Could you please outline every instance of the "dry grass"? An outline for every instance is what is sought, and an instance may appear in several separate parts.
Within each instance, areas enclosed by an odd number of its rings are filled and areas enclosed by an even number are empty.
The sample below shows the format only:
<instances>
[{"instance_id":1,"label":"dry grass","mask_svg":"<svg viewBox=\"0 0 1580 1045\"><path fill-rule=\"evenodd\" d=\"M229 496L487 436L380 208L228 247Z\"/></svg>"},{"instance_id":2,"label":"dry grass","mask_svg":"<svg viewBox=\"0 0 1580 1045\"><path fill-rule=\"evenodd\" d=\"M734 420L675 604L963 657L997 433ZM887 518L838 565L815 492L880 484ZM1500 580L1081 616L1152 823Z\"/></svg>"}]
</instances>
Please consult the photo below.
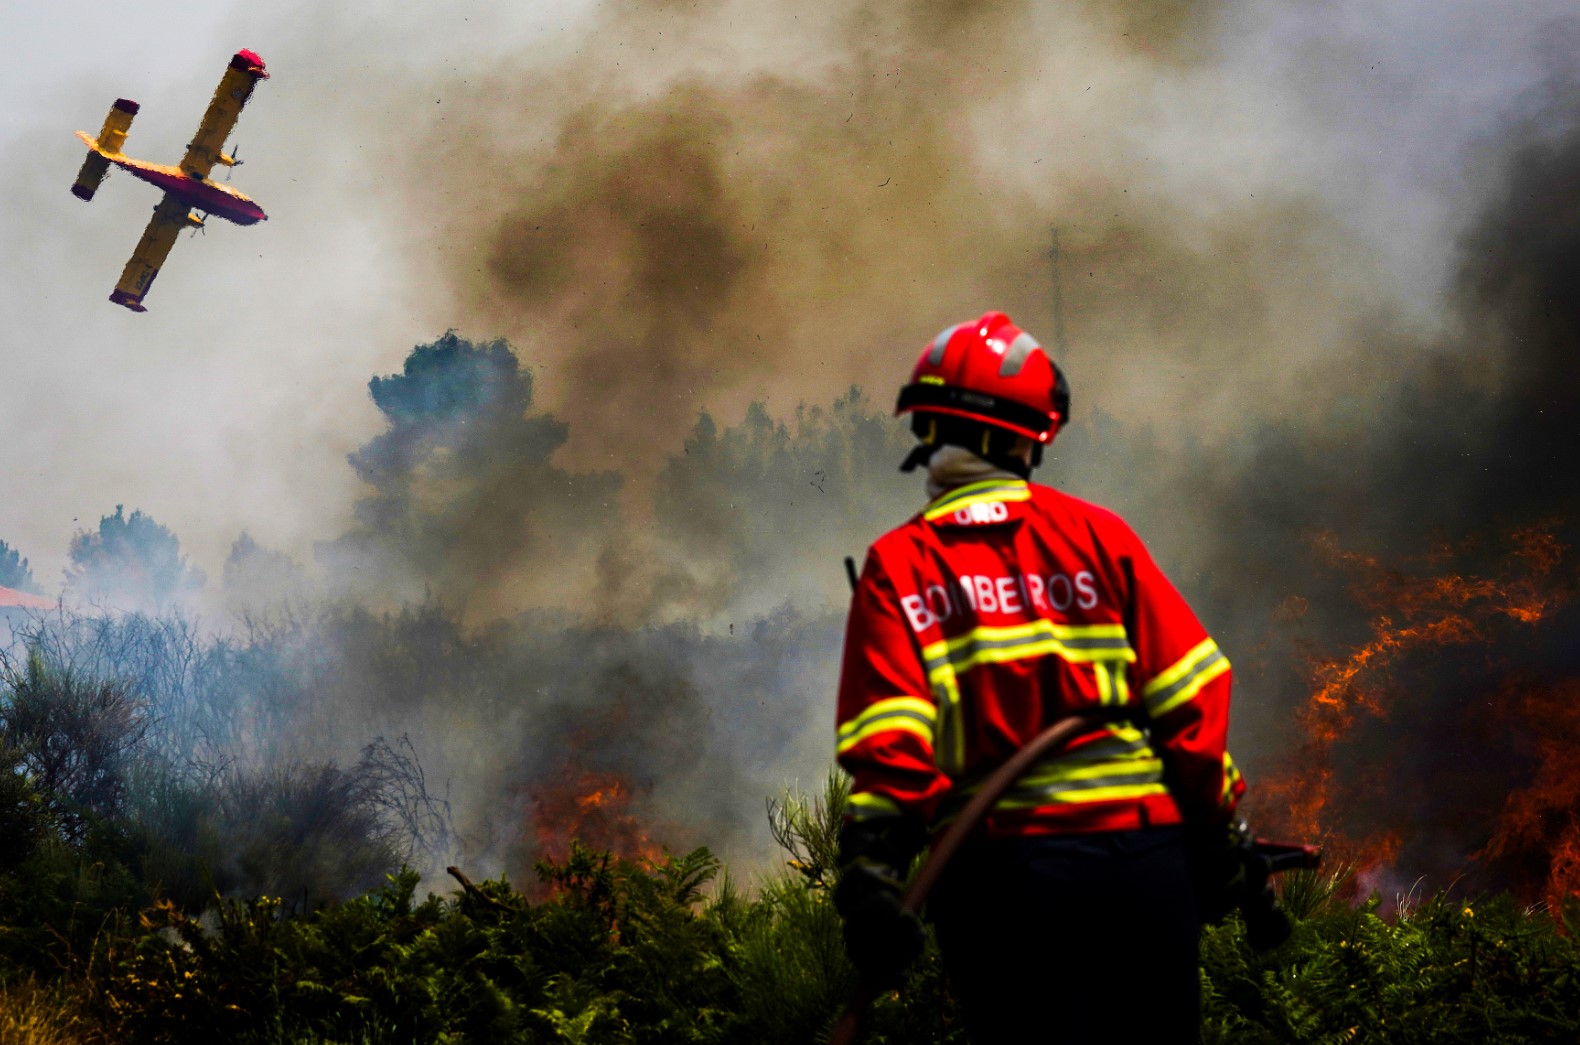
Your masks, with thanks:
<instances>
[{"instance_id":1,"label":"dry grass","mask_svg":"<svg viewBox=\"0 0 1580 1045\"><path fill-rule=\"evenodd\" d=\"M72 996L60 987L44 987L29 979L0 989L0 1045L81 1045L109 1041L100 1029L84 1020Z\"/></svg>"}]
</instances>

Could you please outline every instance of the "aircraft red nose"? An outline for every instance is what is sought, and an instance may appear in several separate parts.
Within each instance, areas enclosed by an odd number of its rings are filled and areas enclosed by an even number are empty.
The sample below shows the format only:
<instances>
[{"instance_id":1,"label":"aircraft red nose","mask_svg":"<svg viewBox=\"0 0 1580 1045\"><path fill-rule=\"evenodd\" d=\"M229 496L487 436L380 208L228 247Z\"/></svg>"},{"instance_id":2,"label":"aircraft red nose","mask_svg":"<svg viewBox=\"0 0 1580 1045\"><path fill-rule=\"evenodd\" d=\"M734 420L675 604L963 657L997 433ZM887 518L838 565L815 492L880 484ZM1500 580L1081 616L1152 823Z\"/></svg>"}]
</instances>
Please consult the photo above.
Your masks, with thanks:
<instances>
[{"instance_id":1,"label":"aircraft red nose","mask_svg":"<svg viewBox=\"0 0 1580 1045\"><path fill-rule=\"evenodd\" d=\"M269 78L269 74L265 70L265 64L262 58L256 53L247 49L237 51L231 62L231 66L250 73L259 78Z\"/></svg>"}]
</instances>

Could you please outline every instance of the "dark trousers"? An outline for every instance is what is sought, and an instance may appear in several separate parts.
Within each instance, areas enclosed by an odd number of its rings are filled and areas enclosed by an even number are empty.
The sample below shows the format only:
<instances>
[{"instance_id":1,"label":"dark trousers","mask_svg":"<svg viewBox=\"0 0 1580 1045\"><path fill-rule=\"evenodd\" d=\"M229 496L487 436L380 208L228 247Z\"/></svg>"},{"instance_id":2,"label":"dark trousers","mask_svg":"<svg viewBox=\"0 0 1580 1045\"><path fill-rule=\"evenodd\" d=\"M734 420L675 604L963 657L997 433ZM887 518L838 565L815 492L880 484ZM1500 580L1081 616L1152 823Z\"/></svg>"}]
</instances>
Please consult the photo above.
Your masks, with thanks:
<instances>
[{"instance_id":1,"label":"dark trousers","mask_svg":"<svg viewBox=\"0 0 1580 1045\"><path fill-rule=\"evenodd\" d=\"M960 851L936 887L928 904L953 992L961 1003L973 1044L1141 1042L1151 1045L1198 1042L1200 1021L1198 916L1180 827L1156 827L1134 831L979 842Z\"/></svg>"}]
</instances>

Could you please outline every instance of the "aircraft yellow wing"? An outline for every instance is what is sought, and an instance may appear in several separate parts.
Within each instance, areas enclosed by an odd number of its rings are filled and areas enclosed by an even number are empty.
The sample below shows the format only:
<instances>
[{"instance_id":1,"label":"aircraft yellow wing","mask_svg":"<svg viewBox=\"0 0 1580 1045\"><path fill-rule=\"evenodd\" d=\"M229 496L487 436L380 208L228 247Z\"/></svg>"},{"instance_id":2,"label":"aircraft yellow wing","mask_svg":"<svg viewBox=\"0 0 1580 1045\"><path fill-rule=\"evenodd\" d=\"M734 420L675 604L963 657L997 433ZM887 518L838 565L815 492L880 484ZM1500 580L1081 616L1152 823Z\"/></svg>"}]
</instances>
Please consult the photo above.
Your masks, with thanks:
<instances>
[{"instance_id":1,"label":"aircraft yellow wing","mask_svg":"<svg viewBox=\"0 0 1580 1045\"><path fill-rule=\"evenodd\" d=\"M138 312L147 311L141 303L182 230L190 225L188 205L168 192L157 206L119 280L109 300Z\"/></svg>"},{"instance_id":2,"label":"aircraft yellow wing","mask_svg":"<svg viewBox=\"0 0 1580 1045\"><path fill-rule=\"evenodd\" d=\"M216 163L230 165L231 161L221 150L234 127L243 107L249 99L258 80L268 76L261 58L251 51L241 50L233 57L203 117L197 132L179 166L187 175L200 179L206 178Z\"/></svg>"}]
</instances>

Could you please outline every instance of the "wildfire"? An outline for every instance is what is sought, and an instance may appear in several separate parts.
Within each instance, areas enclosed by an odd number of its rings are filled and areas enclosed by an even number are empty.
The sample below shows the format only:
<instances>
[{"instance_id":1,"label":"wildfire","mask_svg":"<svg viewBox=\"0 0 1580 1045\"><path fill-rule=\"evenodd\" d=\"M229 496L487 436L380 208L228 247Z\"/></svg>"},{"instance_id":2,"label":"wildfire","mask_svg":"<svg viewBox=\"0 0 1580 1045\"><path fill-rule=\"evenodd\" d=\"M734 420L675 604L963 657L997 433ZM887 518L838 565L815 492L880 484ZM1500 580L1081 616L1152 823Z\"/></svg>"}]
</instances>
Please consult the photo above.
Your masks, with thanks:
<instances>
[{"instance_id":1,"label":"wildfire","mask_svg":"<svg viewBox=\"0 0 1580 1045\"><path fill-rule=\"evenodd\" d=\"M567 770L558 780L537 785L531 793L532 834L536 841L536 856L541 859L561 860L567 855L572 839L592 849L605 850L629 859L652 862L660 858L663 850L648 836L644 822L632 811L636 796L630 783L617 774L590 770Z\"/></svg>"},{"instance_id":2,"label":"wildfire","mask_svg":"<svg viewBox=\"0 0 1580 1045\"><path fill-rule=\"evenodd\" d=\"M1474 546L1445 546L1401 569L1339 547L1332 534L1319 535L1313 543L1328 562L1356 577L1349 592L1368 614L1368 639L1338 656L1308 656L1309 695L1297 713L1303 740L1284 770L1256 783L1271 829L1324 842L1339 860L1355 864L1361 889L1383 881L1410 839L1398 827L1398 817L1438 801L1433 780L1408 762L1443 760L1438 735L1456 729L1466 771L1456 774L1510 796L1496 825L1484 824L1492 839L1475 857L1499 861L1510 884L1540 882L1548 903L1580 891L1580 726L1580 682L1520 699L1510 680L1522 672L1507 648L1511 626L1523 633L1547 620L1572 594L1572 586L1554 578L1565 549L1548 527L1516 531L1502 566L1477 577L1451 567L1476 553ZM1569 723L1564 730L1540 732L1534 778L1524 777L1513 759L1489 773L1473 732L1493 726L1503 734L1511 721L1532 722L1552 716ZM1490 673L1487 689L1475 700L1446 696L1474 686ZM1361 739L1374 753L1369 761L1356 753ZM1454 778L1456 766L1434 770ZM1431 736L1410 748L1409 737Z\"/></svg>"},{"instance_id":3,"label":"wildfire","mask_svg":"<svg viewBox=\"0 0 1580 1045\"><path fill-rule=\"evenodd\" d=\"M1477 856L1505 866L1511 878L1540 882L1540 899L1553 911L1559 910L1565 898L1580 897L1580 680L1568 680L1555 686L1533 688L1519 697L1520 708L1535 738L1536 769L1530 786L1510 794L1488 845Z\"/></svg>"}]
</instances>

